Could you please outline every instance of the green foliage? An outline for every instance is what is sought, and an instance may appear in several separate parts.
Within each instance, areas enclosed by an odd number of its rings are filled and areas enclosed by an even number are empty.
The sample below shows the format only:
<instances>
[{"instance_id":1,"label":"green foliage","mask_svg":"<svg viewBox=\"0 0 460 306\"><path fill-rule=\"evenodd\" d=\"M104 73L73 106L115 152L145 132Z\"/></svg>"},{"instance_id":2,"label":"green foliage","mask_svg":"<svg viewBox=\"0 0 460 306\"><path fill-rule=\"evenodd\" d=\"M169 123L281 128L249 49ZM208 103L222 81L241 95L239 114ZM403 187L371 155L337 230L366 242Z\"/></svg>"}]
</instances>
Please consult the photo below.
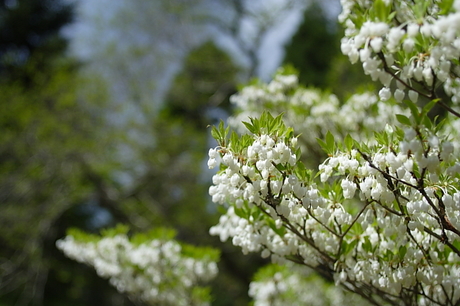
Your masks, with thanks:
<instances>
[{"instance_id":1,"label":"green foliage","mask_svg":"<svg viewBox=\"0 0 460 306\"><path fill-rule=\"evenodd\" d=\"M123 224L118 224L114 227L108 228L100 230L100 234L95 234L89 233L77 228L69 228L67 231L67 235L72 237L77 241L83 243L96 243L103 238L112 238L119 235L129 236L129 240L133 246L137 246L156 240L167 242L175 239L177 235L176 229L161 227L153 228L146 232L139 232L131 233L130 226ZM184 256L200 260L214 261L218 261L220 256L220 250L210 247L199 247L185 243L181 243L182 248L181 252Z\"/></svg>"},{"instance_id":2,"label":"green foliage","mask_svg":"<svg viewBox=\"0 0 460 306\"><path fill-rule=\"evenodd\" d=\"M265 279L270 278L277 273L287 272L285 268L283 266L275 264L270 264L258 270L255 274L253 278L254 281L261 281Z\"/></svg>"},{"instance_id":3,"label":"green foliage","mask_svg":"<svg viewBox=\"0 0 460 306\"><path fill-rule=\"evenodd\" d=\"M182 253L184 256L193 258L199 260L214 261L218 261L220 257L220 253L219 249L214 248L210 247L199 247L192 245L188 244L184 244L182 243L181 245L182 249Z\"/></svg>"},{"instance_id":4,"label":"green foliage","mask_svg":"<svg viewBox=\"0 0 460 306\"><path fill-rule=\"evenodd\" d=\"M447 0L445 1L441 1L439 4L440 11L439 14L441 15L445 15L449 14L452 10L452 8L454 0Z\"/></svg>"},{"instance_id":5,"label":"green foliage","mask_svg":"<svg viewBox=\"0 0 460 306\"><path fill-rule=\"evenodd\" d=\"M282 119L282 114L278 115L279 116L274 117L268 112L263 112L260 118L250 118L250 122L242 122L247 127L248 131L255 135L259 136L263 134L273 136L277 138L281 138L285 137L288 138L292 137L293 129L286 127Z\"/></svg>"},{"instance_id":6,"label":"green foliage","mask_svg":"<svg viewBox=\"0 0 460 306\"><path fill-rule=\"evenodd\" d=\"M154 228L145 233L141 232L138 232L134 233L130 239L134 246L135 245L140 245L140 244L148 242L154 239L165 241L171 240L175 238L177 234L175 230L171 228L166 228L161 227L157 228Z\"/></svg>"},{"instance_id":7,"label":"green foliage","mask_svg":"<svg viewBox=\"0 0 460 306\"><path fill-rule=\"evenodd\" d=\"M390 14L392 10L392 4L388 3L383 0L376 0L373 5L371 9L369 11L369 16L371 20L379 21L384 22L391 21L395 14Z\"/></svg>"},{"instance_id":8,"label":"green foliage","mask_svg":"<svg viewBox=\"0 0 460 306\"><path fill-rule=\"evenodd\" d=\"M317 139L319 144L328 155L333 155L335 152L336 147L336 143L334 139L334 137L330 131L329 130L326 134L325 140L319 139L320 138Z\"/></svg>"},{"instance_id":9,"label":"green foliage","mask_svg":"<svg viewBox=\"0 0 460 306\"><path fill-rule=\"evenodd\" d=\"M221 50L212 42L208 41L190 52L185 61L182 72L176 76L171 89L166 98L167 107L163 110L168 113L173 117L186 119L196 123L198 128L202 128L206 126L208 122L204 115L206 111L214 107L229 108L228 97L234 92L236 87L235 81L239 69L231 60L228 54Z\"/></svg>"},{"instance_id":10,"label":"green foliage","mask_svg":"<svg viewBox=\"0 0 460 306\"><path fill-rule=\"evenodd\" d=\"M415 1L414 6L414 14L418 21L422 22L427 11L427 8L431 5L431 1L422 1L418 0L420 1ZM447 6L449 6L448 3ZM447 1L448 2L451 0Z\"/></svg>"},{"instance_id":11,"label":"green foliage","mask_svg":"<svg viewBox=\"0 0 460 306\"><path fill-rule=\"evenodd\" d=\"M401 124L406 126L415 127L424 126L429 129L433 129L436 125L438 130L442 127L442 121L438 123L438 117L433 118L433 120L429 114L436 107L438 102L441 99L434 99L426 104L421 108L413 102L409 100L405 100L404 102L407 106L411 113L410 117L400 114L395 114L396 118Z\"/></svg>"},{"instance_id":12,"label":"green foliage","mask_svg":"<svg viewBox=\"0 0 460 306\"><path fill-rule=\"evenodd\" d=\"M313 183L314 175L314 171L310 169L307 169L303 163L302 162L298 162L297 165L294 170L294 174L300 179L308 184L309 184Z\"/></svg>"},{"instance_id":13,"label":"green foliage","mask_svg":"<svg viewBox=\"0 0 460 306\"><path fill-rule=\"evenodd\" d=\"M322 88L327 88L331 85L327 80L327 75L332 66L332 61L339 53L339 37L334 23L327 19L326 15L318 1L312 1L305 11L303 17L303 21L294 35L291 41L285 48L285 56L283 62L286 64L291 64L295 69L299 71L299 82L304 85Z\"/></svg>"},{"instance_id":14,"label":"green foliage","mask_svg":"<svg viewBox=\"0 0 460 306\"><path fill-rule=\"evenodd\" d=\"M87 201L93 194L93 187L87 176L85 162L96 164L101 160L110 161L105 148L110 150L109 131L104 131L104 119L93 112L101 105L89 101L83 106L76 86L85 84L86 80L76 75L74 63L57 62L46 70L42 70L32 62L25 64L32 76L27 84L11 80L0 84L0 125L2 131L0 138L0 196L2 200L0 211L0 229L7 234L0 239L4 247L0 253L0 257L13 268L5 273L10 278L1 285L10 293L0 299L10 302L21 300L25 303L38 303L47 282L36 283L32 280L49 274L49 284L54 280L55 270L62 267L55 261L54 240L60 229L60 235L64 234L64 230L59 228L60 221L69 209ZM87 219L75 220L73 224L85 226ZM94 97L100 98L104 95L100 92ZM22 293L23 288L33 288ZM87 284L95 283L88 280Z\"/></svg>"},{"instance_id":15,"label":"green foliage","mask_svg":"<svg viewBox=\"0 0 460 306\"><path fill-rule=\"evenodd\" d=\"M224 147L227 145L228 134L230 129L230 127L225 127L223 120L221 120L218 126L219 127L213 126L212 125L211 133L212 137L218 142L219 146Z\"/></svg>"}]
</instances>

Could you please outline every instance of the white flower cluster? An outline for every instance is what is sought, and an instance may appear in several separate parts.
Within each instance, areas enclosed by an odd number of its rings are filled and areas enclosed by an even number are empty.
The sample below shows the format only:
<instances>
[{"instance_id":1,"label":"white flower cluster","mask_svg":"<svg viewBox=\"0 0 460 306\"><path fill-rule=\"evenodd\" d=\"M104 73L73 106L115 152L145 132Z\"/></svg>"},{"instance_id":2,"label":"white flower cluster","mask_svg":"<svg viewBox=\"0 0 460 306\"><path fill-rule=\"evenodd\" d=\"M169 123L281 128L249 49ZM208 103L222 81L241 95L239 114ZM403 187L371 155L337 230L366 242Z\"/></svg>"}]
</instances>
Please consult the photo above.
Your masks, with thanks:
<instances>
[{"instance_id":1,"label":"white flower cluster","mask_svg":"<svg viewBox=\"0 0 460 306\"><path fill-rule=\"evenodd\" d=\"M229 237L233 237L233 243L242 247L244 253L263 250L262 254L265 258L271 255L275 258L281 258L285 255L296 253L299 244L298 237L289 233L281 237L275 232L276 228L281 226L281 218L287 218L301 221L306 212L300 199L316 191L301 184L298 178L294 175L285 178L277 166L290 167L295 166L297 157L293 152L292 147L281 140L276 140L265 134L255 138L253 143L247 148L247 158L242 162L230 150L224 154L221 162L226 166L225 170L213 176L213 185L209 190L213 202L223 204L228 202L236 204L235 208L230 208L226 215L221 216L219 225L212 227L210 231L211 235L220 235L221 239L225 240ZM247 220L235 214L235 210L250 209L254 206L258 206L277 223L272 229L263 219L251 217ZM211 160L217 154L215 149L211 149L209 153ZM259 210L255 210L254 214L259 214Z\"/></svg>"},{"instance_id":2,"label":"white flower cluster","mask_svg":"<svg viewBox=\"0 0 460 306\"><path fill-rule=\"evenodd\" d=\"M320 278L312 274L310 269L293 269L286 267L284 270L277 271L272 275L268 275L258 278L250 283L249 294L254 300L254 306L272 306L295 305L327 306L330 305L348 305L363 306L368 305L368 301L361 299L356 295L351 295L344 292L341 288L327 283Z\"/></svg>"},{"instance_id":3,"label":"white flower cluster","mask_svg":"<svg viewBox=\"0 0 460 306\"><path fill-rule=\"evenodd\" d=\"M410 100L417 102L419 92L432 99L434 90L438 84L442 83L444 90L451 98L454 103L460 102L460 78L459 71L456 65L460 56L460 1L431 1L419 0L415 1L395 0L380 0L376 1L354 0L341 0L343 10L338 19L345 25L345 36L342 40L341 45L342 52L347 55L352 63L361 61L365 74L370 75L374 81L379 80L384 86L380 92L380 98L384 100L389 99L392 94L397 101L402 101L407 93ZM396 78L396 89L392 93L391 81ZM378 18L371 19L368 15L372 11Z\"/></svg>"},{"instance_id":4,"label":"white flower cluster","mask_svg":"<svg viewBox=\"0 0 460 306\"><path fill-rule=\"evenodd\" d=\"M216 133L219 147L209 151L209 167L221 166L209 190L214 202L228 206L227 212L210 231L224 240L231 238L234 245L240 246L244 252L258 252L279 264L295 263L300 267L310 267L375 304L414 305L455 305L460 303L460 140L460 122L455 104L460 102L460 0L405 1L401 0L342 0L343 11L339 19L347 26L341 49L354 62L361 61L365 73L384 84L377 98L370 94L355 95L341 105L334 96L298 87L295 77L277 75L271 83L248 86L230 100L238 106L239 115L229 119L229 124L242 133L245 127L252 133L227 142L223 132ZM261 305L288 291L295 281L278 276L252 284L250 293ZM252 118L267 118L264 111L284 114L284 121L302 135L296 137L291 133L281 135L275 131L269 132ZM432 103L420 110L417 104L420 96L438 103L448 112L441 125L427 115ZM328 155L316 174L306 169L302 160L308 162L315 158L316 137ZM301 157L298 148L305 150L307 158ZM439 88L449 97L440 99ZM405 104L411 111L403 110Z\"/></svg>"},{"instance_id":5,"label":"white flower cluster","mask_svg":"<svg viewBox=\"0 0 460 306\"><path fill-rule=\"evenodd\" d=\"M399 105L391 101L382 102L373 94L368 92L353 95L342 104L334 94L322 94L319 90L292 86L297 83L297 75L282 75L281 69L269 84L261 83L245 87L238 93L231 97L231 102L237 106L237 114L228 119L228 124L240 133L245 133L245 126L241 123L247 121L251 117L259 117L262 112L268 110L274 115L283 113L283 120L289 126L295 127L300 136L302 148L310 158L316 155L322 155L317 146L317 138L322 138L327 132L331 132L337 139L342 139L348 134L361 141L369 141L373 136L373 132L381 130L388 124L397 124L394 114L408 114L407 110L403 110Z\"/></svg>"},{"instance_id":6,"label":"white flower cluster","mask_svg":"<svg viewBox=\"0 0 460 306\"><path fill-rule=\"evenodd\" d=\"M429 292L429 298L442 304L460 300L460 259L457 247L460 242L460 193L454 186L459 185L455 170L458 166L453 156L453 145L424 130L416 130L407 128L402 139L393 139L394 147L386 148L376 144L375 154L369 155L353 150L349 152L338 152L320 165L320 179L329 185L332 178L336 178L335 189L319 188L301 179L290 170L298 166L291 148L282 141L266 135L254 136L254 142L246 148L246 156L232 154L231 148L224 148L222 163L225 169L214 176L210 192L213 201L220 204L231 203L227 213L220 218L219 224L211 228L210 233L224 240L231 238L234 245L241 247L243 252L261 252L262 257L271 257L273 262L282 264L291 259L311 267L329 265L337 283L368 285L388 295L388 299L394 302L391 297L418 292L417 301L422 304L428 301L420 292ZM268 295L258 289L252 289L253 294ZM211 159L218 152L212 148L210 154Z\"/></svg>"},{"instance_id":7,"label":"white flower cluster","mask_svg":"<svg viewBox=\"0 0 460 306\"><path fill-rule=\"evenodd\" d=\"M408 128L398 148L383 150L371 156L361 155L354 151L333 156L320 166L322 181L327 181L332 173L341 177L341 185L344 198L353 198L357 190L360 201L364 203L357 219L361 231L343 239L347 245L354 245L354 250L340 257L340 273L336 274L337 282L358 281L373 286L398 297L402 290L416 287L417 282L425 290L430 292L430 300L420 297L419 304L435 302L442 304L460 300L460 285L459 252L447 251L446 243L457 246L460 241L459 231L460 225L460 193L454 186L459 185L453 169L457 169L453 157L453 145L446 141L442 142L435 136L425 131L417 131ZM439 173L445 173L444 177L440 177Z\"/></svg>"},{"instance_id":8,"label":"white flower cluster","mask_svg":"<svg viewBox=\"0 0 460 306\"><path fill-rule=\"evenodd\" d=\"M291 135L287 137L278 133L246 135L240 139L245 144L243 149L234 141L209 151L210 164L216 165L220 157L221 170L213 178L213 185L208 189L214 203L230 206L217 225L211 228L210 234L220 236L221 240L232 239L233 244L242 248L243 253L260 252L262 257L270 257L274 263L283 264L292 261L309 267L325 269L334 275L337 284L341 284L353 291L370 288L368 299L382 299L387 302L397 303L398 297L409 297L421 305L433 302L444 304L460 300L460 269L456 268L460 263L460 206L459 177L458 144L448 141L445 132L435 132L422 126L401 128L387 125L374 140L363 143L360 149L337 149L319 166L318 183L303 167L297 150L299 139ZM387 102L380 102L382 108Z\"/></svg>"},{"instance_id":9,"label":"white flower cluster","mask_svg":"<svg viewBox=\"0 0 460 306\"><path fill-rule=\"evenodd\" d=\"M297 175L281 170L297 166L296 157L292 152L293 148L283 141L267 135L262 135L254 137L254 142L246 148L247 155L241 160L228 148L221 160L226 169L213 176L213 185L208 189L213 201L220 204L229 203L235 203L220 219L219 224L211 228L210 233L214 235L219 235L223 241L231 237L234 244L242 247L244 253L261 251L263 257L271 257L274 262L283 262L288 255L300 254L307 265L316 266L320 260L319 252L336 253L340 247L339 238L330 231L329 226L335 226L342 227L351 223L351 216L341 205L321 196L315 185L309 185L301 180ZM315 245L315 249L309 248L305 240ZM215 149L210 149L211 160L215 154ZM283 226L288 226L288 232Z\"/></svg>"},{"instance_id":10,"label":"white flower cluster","mask_svg":"<svg viewBox=\"0 0 460 306\"><path fill-rule=\"evenodd\" d=\"M117 288L118 292L126 293L132 297L138 298L152 305L208 305L208 301L201 301L192 295L193 289L203 282L208 281L215 277L218 272L216 262L184 256L181 252L181 245L174 241L153 240L139 244L132 244L126 235L121 234L111 237L105 237L96 242L86 242L78 241L72 236L67 236L63 239L57 241L56 246L70 258L94 267L99 276L109 279L110 283Z\"/></svg>"}]
</instances>

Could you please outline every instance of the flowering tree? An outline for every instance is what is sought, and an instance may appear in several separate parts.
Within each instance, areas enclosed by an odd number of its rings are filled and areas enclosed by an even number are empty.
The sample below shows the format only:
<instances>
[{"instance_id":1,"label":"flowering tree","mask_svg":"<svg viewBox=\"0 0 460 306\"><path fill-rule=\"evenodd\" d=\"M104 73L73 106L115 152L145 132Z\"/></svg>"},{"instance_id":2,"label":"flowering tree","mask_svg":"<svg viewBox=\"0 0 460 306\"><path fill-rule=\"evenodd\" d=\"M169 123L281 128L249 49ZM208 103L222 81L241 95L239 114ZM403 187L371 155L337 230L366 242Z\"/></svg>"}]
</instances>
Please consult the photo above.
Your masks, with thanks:
<instances>
[{"instance_id":1,"label":"flowering tree","mask_svg":"<svg viewBox=\"0 0 460 306\"><path fill-rule=\"evenodd\" d=\"M346 29L341 48L353 63L360 61L366 74L383 85L378 96L367 92L355 94L342 103L333 95L299 86L291 71L281 69L269 84L254 82L232 97L237 113L228 120L229 128L222 123L211 131L218 145L209 150L208 168L218 168L209 191L213 202L224 206L226 212L209 232L242 248L243 253L258 252L263 257L272 259L273 265L257 274L249 290L257 305L297 304L320 299L307 293L301 283L309 279L311 271L364 299L363 304L384 305L460 305L460 247L459 136L460 114L457 109L460 95L460 1L436 0L393 1L342 0L343 11L339 17ZM349 296L340 291L322 303L348 303Z\"/></svg>"},{"instance_id":2,"label":"flowering tree","mask_svg":"<svg viewBox=\"0 0 460 306\"><path fill-rule=\"evenodd\" d=\"M240 136L221 125L212 131L219 145L209 151L209 168L221 165L210 189L213 202L225 205L227 212L210 231L224 240L229 238L245 252L260 252L262 257L270 257L274 263L286 265L295 271L307 266L350 291L358 294L374 305L388 304L403 305L458 305L460 301L460 236L460 194L458 190L458 126L460 114L456 111L458 99L460 42L459 34L460 1L345 1L339 18L346 28L341 50L354 62L361 61L365 73L384 84L377 98L369 93L356 94L342 104L336 98L297 86L295 76L279 73L269 85L257 84L246 87L232 99L240 112L229 120L230 126L239 131L246 130L246 134ZM316 171L305 166L322 158L315 145L316 138L326 155Z\"/></svg>"}]
</instances>

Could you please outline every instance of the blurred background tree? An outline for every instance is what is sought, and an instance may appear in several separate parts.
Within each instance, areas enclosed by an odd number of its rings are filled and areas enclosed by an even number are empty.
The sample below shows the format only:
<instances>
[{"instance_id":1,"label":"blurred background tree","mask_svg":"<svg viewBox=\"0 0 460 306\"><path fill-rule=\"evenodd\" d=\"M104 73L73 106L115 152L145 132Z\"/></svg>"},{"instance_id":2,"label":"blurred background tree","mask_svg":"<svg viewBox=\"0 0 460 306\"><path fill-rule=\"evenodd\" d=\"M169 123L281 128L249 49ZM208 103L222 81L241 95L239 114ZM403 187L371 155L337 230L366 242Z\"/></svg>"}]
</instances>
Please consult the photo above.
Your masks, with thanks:
<instances>
[{"instance_id":1,"label":"blurred background tree","mask_svg":"<svg viewBox=\"0 0 460 306\"><path fill-rule=\"evenodd\" d=\"M314 0L303 13L303 21L300 25L290 41L285 47L284 63L292 65L295 69L299 71L299 82L307 86L313 86L318 88L325 89L328 85L327 75L332 67L332 60L340 54L340 37L338 31L338 26L335 21L329 20L321 4Z\"/></svg>"},{"instance_id":2,"label":"blurred background tree","mask_svg":"<svg viewBox=\"0 0 460 306\"><path fill-rule=\"evenodd\" d=\"M89 268L65 258L55 247L55 241L64 236L67 228L74 226L93 233L122 221L136 231L143 231L158 226L173 226L178 232L178 239L196 245L210 245L223 249L219 276L212 285L216 305L243 305L249 302L247 291L252 275L265 261L256 256L242 256L240 250L209 235L208 228L217 222L218 212L210 202L207 192L211 175L206 166L206 150L211 146L208 126L226 117L231 110L228 97L236 91L237 84L259 74L263 60L260 49L267 34L292 11L307 8L302 25L288 48L302 51L296 55L287 52L285 62L291 62L305 77L305 84L331 88L348 67L336 70L337 53L317 50L337 50L338 38L336 26L321 14L319 5L306 6L302 1L290 1L272 8L268 3L239 0L213 2L221 11L207 1L113 1L109 8L86 1L75 2L74 6L63 0L2 0L0 4L0 188L0 299L0 305L132 305L132 301L117 292ZM224 52L215 42L222 36L229 38L240 51L235 53ZM72 20L82 18L83 14L94 19L76 27ZM62 35L64 29L67 37L73 37L69 49ZM251 33L245 32L249 23L252 27Z\"/></svg>"},{"instance_id":3,"label":"blurred background tree","mask_svg":"<svg viewBox=\"0 0 460 306\"><path fill-rule=\"evenodd\" d=\"M88 305L104 295L109 302L111 295L121 297L118 293L96 277L95 273L67 260L55 250L54 242L61 236L69 225L89 228L93 216L87 213L85 206L94 196L94 186L88 181L82 164L87 157L97 155L103 161L105 151L99 151L101 147L110 148L110 139L104 130L104 120L100 105L94 104L81 96L79 87L94 84L94 80L88 83L78 75L79 65L65 56L66 42L60 34L61 28L72 20L72 6L58 1L44 1L20 0L0 2L0 128L0 228L3 233L0 237L0 305L62 305L69 297L81 294L81 303ZM72 278L72 272L80 270L82 277ZM97 292L103 285L103 293L93 296L90 292ZM63 290L62 282L73 286ZM93 93L101 98L104 93Z\"/></svg>"},{"instance_id":4,"label":"blurred background tree","mask_svg":"<svg viewBox=\"0 0 460 306\"><path fill-rule=\"evenodd\" d=\"M64 2L51 0L36 1L32 0L2 0L0 3L0 77L4 82L6 79L25 82L30 81L34 72L33 68L40 70L44 70L53 64L54 58L62 54L66 47L66 42L59 34L60 29L65 25L72 21L72 6ZM34 68L30 67L33 62Z\"/></svg>"},{"instance_id":5,"label":"blurred background tree","mask_svg":"<svg viewBox=\"0 0 460 306\"><path fill-rule=\"evenodd\" d=\"M340 52L340 40L343 36L343 31L341 25L334 19L330 17L325 9L324 2L313 0L310 4L304 11L303 20L289 42L285 46L285 51L283 63L293 67L299 72L299 82L304 85L331 91L342 101L352 94L351 90L372 90L374 82L371 81L369 77L363 74L362 68L358 65L352 65L346 56Z\"/></svg>"}]
</instances>

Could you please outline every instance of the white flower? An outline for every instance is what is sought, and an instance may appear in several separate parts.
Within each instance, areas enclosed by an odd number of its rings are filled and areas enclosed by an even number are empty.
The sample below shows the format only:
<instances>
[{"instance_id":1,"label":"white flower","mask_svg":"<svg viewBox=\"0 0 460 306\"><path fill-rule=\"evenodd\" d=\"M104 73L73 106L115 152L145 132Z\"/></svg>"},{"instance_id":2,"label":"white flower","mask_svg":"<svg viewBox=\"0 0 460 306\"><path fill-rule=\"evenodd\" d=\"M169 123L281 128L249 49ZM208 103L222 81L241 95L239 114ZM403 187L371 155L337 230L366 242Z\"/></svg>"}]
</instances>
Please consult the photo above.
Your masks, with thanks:
<instances>
[{"instance_id":1,"label":"white flower","mask_svg":"<svg viewBox=\"0 0 460 306\"><path fill-rule=\"evenodd\" d=\"M404 98L405 94L404 90L400 89L396 89L394 95L395 100L399 102L401 102Z\"/></svg>"},{"instance_id":2,"label":"white flower","mask_svg":"<svg viewBox=\"0 0 460 306\"><path fill-rule=\"evenodd\" d=\"M370 44L374 52L377 53L381 51L383 43L383 39L380 37L374 37L370 42Z\"/></svg>"},{"instance_id":3,"label":"white flower","mask_svg":"<svg viewBox=\"0 0 460 306\"><path fill-rule=\"evenodd\" d=\"M412 38L408 38L404 40L403 45L403 49L406 53L410 53L411 52L414 50L415 42Z\"/></svg>"},{"instance_id":4,"label":"white flower","mask_svg":"<svg viewBox=\"0 0 460 306\"><path fill-rule=\"evenodd\" d=\"M210 150L209 148L208 155L209 157L214 159L218 157L218 152L216 148L211 148Z\"/></svg>"},{"instance_id":5,"label":"white flower","mask_svg":"<svg viewBox=\"0 0 460 306\"><path fill-rule=\"evenodd\" d=\"M354 195L357 188L356 184L351 181L347 178L347 179L342 180L341 185L343 192L344 198L348 199L353 198Z\"/></svg>"},{"instance_id":6,"label":"white flower","mask_svg":"<svg viewBox=\"0 0 460 306\"><path fill-rule=\"evenodd\" d=\"M364 48L359 51L360 56L360 60L363 62L367 61L371 56L371 50L367 48Z\"/></svg>"},{"instance_id":7,"label":"white flower","mask_svg":"<svg viewBox=\"0 0 460 306\"><path fill-rule=\"evenodd\" d=\"M415 23L410 23L407 27L407 33L410 38L414 37L418 34L419 30L419 25Z\"/></svg>"},{"instance_id":8,"label":"white flower","mask_svg":"<svg viewBox=\"0 0 460 306\"><path fill-rule=\"evenodd\" d=\"M391 92L390 88L386 87L383 87L379 92L379 96L382 101L386 101L390 99L391 97Z\"/></svg>"},{"instance_id":9,"label":"white flower","mask_svg":"<svg viewBox=\"0 0 460 306\"><path fill-rule=\"evenodd\" d=\"M408 94L410 99L413 103L417 103L418 99L418 93L416 91L410 90L409 90Z\"/></svg>"},{"instance_id":10,"label":"white flower","mask_svg":"<svg viewBox=\"0 0 460 306\"><path fill-rule=\"evenodd\" d=\"M218 163L216 159L214 158L210 158L207 163L209 169L213 169Z\"/></svg>"}]
</instances>

